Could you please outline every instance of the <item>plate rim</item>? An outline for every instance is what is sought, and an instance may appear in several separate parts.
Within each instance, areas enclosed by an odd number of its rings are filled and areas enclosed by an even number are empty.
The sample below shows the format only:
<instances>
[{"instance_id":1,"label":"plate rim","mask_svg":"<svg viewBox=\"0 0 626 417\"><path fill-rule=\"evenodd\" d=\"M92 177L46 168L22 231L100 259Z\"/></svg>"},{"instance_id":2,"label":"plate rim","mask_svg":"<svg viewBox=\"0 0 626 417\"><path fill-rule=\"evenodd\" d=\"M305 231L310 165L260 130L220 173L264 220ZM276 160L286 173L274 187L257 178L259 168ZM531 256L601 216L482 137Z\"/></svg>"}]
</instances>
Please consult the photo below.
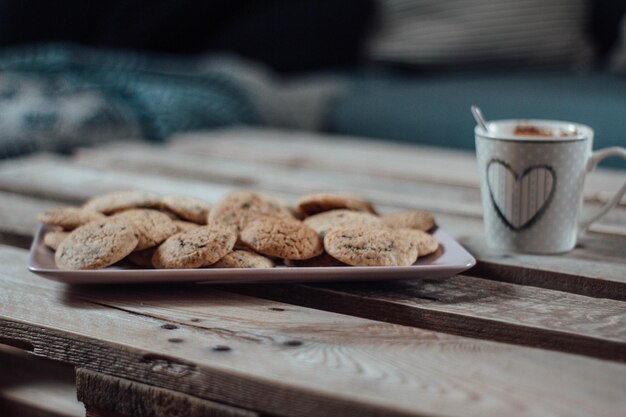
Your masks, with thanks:
<instances>
[{"instance_id":1,"label":"plate rim","mask_svg":"<svg viewBox=\"0 0 626 417\"><path fill-rule=\"evenodd\" d=\"M131 284L155 282L196 282L221 284L228 282L228 278L246 276L257 277L246 282L245 277L231 283L260 283L264 282L285 283L326 281L345 281L372 280L371 275L382 274L377 280L420 279L431 279L426 276L419 276L429 273L436 275L449 271L451 276L469 269L476 265L476 258L457 241L438 226L433 235L448 245L452 245L456 251L463 255L462 260L457 263L401 266L303 267L282 267L262 269L246 268L207 268L185 269L115 269L107 268L99 270L65 270L43 267L36 262L36 253L43 244L44 232L53 228L39 223L30 247L27 266L28 270L44 278L71 284L81 283L86 284L120 284L127 283ZM109 277L113 278L128 274L143 276L147 274L159 279L146 279L125 281L113 279L93 280L94 275L104 278ZM185 279L174 277L169 280L161 278L171 275L183 275L187 275ZM290 279L297 272L301 279ZM419 272L415 277L406 276ZM78 282L82 276L85 282ZM400 277L389 276L395 273ZM259 275L268 277L259 279ZM217 276L222 278L211 279Z\"/></svg>"}]
</instances>

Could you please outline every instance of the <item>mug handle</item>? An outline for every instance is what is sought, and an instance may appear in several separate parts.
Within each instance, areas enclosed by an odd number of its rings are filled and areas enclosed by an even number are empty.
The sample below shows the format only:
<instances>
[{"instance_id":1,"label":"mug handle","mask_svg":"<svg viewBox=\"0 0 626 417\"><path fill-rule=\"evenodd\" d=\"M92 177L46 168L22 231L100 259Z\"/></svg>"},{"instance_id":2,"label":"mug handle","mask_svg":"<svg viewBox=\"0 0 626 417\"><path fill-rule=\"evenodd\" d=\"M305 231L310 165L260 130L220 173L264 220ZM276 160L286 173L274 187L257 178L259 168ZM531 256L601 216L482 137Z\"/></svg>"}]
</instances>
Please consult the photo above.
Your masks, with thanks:
<instances>
[{"instance_id":1,"label":"mug handle","mask_svg":"<svg viewBox=\"0 0 626 417\"><path fill-rule=\"evenodd\" d=\"M599 211L590 217L590 218L580 222L579 229L582 232L589 228L590 225L602 217L620 202L622 198L626 193L626 181L617 192ZM594 170L603 159L613 156L620 156L626 160L626 148L616 147L610 147L593 152L587 164L586 171L588 173Z\"/></svg>"}]
</instances>

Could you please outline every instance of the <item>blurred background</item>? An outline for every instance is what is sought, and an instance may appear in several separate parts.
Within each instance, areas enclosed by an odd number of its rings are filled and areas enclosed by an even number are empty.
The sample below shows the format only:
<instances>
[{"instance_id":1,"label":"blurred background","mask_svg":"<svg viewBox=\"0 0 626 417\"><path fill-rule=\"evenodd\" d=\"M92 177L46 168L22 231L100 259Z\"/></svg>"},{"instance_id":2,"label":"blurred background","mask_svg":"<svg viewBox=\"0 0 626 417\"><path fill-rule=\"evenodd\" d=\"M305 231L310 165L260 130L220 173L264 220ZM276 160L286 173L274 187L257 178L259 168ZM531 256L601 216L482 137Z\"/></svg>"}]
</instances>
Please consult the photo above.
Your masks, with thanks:
<instances>
[{"instance_id":1,"label":"blurred background","mask_svg":"<svg viewBox=\"0 0 626 417\"><path fill-rule=\"evenodd\" d=\"M591 125L596 131L595 147L626 145L626 0L238 0L176 1L112 0L105 2L30 0L0 0L0 158L7 158L42 150L68 152L76 147L123 139L162 142L175 133L243 125L327 132L446 147L473 149L473 122L469 110L470 103L480 105L488 118L546 118L575 121Z\"/></svg>"}]
</instances>

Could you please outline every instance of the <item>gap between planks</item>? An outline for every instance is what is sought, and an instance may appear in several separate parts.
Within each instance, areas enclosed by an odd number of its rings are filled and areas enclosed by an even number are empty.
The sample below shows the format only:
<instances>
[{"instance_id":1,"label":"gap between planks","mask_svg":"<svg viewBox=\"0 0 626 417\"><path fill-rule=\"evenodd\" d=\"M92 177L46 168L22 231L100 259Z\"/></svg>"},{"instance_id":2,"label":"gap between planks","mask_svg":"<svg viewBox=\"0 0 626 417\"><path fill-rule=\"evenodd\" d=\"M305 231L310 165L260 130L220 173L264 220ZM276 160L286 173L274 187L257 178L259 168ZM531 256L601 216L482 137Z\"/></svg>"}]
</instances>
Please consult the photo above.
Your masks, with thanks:
<instances>
[{"instance_id":1,"label":"gap between planks","mask_svg":"<svg viewBox=\"0 0 626 417\"><path fill-rule=\"evenodd\" d=\"M98 408L90 407L86 407L86 410L85 417L128 417L130 416L125 416L115 413L113 413L97 409ZM153 416L156 417L161 417L159 416Z\"/></svg>"},{"instance_id":2,"label":"gap between planks","mask_svg":"<svg viewBox=\"0 0 626 417\"><path fill-rule=\"evenodd\" d=\"M4 417L77 417L84 416L84 407L77 401L73 367L69 365L52 361L25 353L19 349L0 345L0 409L0 414Z\"/></svg>"}]
</instances>

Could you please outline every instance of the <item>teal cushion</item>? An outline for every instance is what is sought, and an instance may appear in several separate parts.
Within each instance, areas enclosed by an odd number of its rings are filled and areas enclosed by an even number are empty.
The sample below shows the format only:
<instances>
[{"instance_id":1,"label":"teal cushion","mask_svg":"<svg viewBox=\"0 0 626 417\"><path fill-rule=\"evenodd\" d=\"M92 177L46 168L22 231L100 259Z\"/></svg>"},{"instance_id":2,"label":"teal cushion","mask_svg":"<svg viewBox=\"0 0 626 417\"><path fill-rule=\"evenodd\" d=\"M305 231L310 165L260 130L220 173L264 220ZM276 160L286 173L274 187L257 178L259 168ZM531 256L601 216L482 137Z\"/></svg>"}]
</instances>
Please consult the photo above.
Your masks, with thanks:
<instances>
[{"instance_id":1,"label":"teal cushion","mask_svg":"<svg viewBox=\"0 0 626 417\"><path fill-rule=\"evenodd\" d=\"M328 121L329 130L338 133L387 139L411 143L468 149L474 149L473 130L475 123L470 113L470 105L478 104L489 119L538 118L574 121L590 125L595 129L595 148L614 146L626 146L626 77L599 73L586 74L538 73L454 74L434 75L418 74L410 77L378 73L351 77L351 91L336 101L330 110ZM626 162L610 158L604 165L626 169Z\"/></svg>"}]
</instances>

